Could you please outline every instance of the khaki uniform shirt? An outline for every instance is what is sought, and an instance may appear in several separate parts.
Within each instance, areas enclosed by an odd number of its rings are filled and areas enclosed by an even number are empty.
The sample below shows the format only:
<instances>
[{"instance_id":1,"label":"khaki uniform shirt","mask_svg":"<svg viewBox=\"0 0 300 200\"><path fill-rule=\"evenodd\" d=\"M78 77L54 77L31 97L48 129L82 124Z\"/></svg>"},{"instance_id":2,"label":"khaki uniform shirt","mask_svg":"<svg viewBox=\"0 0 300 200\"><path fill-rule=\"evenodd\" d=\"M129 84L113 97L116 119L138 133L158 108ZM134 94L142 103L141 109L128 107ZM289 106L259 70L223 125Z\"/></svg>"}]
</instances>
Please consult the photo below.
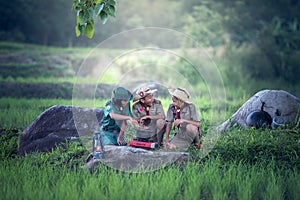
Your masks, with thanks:
<instances>
[{"instance_id":1,"label":"khaki uniform shirt","mask_svg":"<svg viewBox=\"0 0 300 200\"><path fill-rule=\"evenodd\" d=\"M138 120L142 117L147 115L147 111L146 113L147 108L147 107L146 107L139 101L138 101L134 103L132 107L132 114L135 119ZM165 116L165 114L163 108L163 107L160 101L155 99L152 106L150 107L148 107L149 111L149 115L151 116L160 115ZM146 126L150 129L156 129L156 120L151 120L149 124L146 124Z\"/></svg>"},{"instance_id":2,"label":"khaki uniform shirt","mask_svg":"<svg viewBox=\"0 0 300 200\"><path fill-rule=\"evenodd\" d=\"M186 123L181 123L177 133L171 141L171 143L175 145L177 147L184 148L188 148L193 141L195 136L192 135L186 131ZM181 109L180 112L180 119L185 119L200 122L200 117L194 104L186 104L186 106ZM167 114L166 121L169 122L174 122L178 117L176 114L177 110L173 104L171 104L168 109ZM200 134L200 130L199 128L199 132Z\"/></svg>"},{"instance_id":3,"label":"khaki uniform shirt","mask_svg":"<svg viewBox=\"0 0 300 200\"><path fill-rule=\"evenodd\" d=\"M195 121L200 121L200 117L194 104L186 104L186 106L180 110L180 117L181 119L185 119ZM176 114L175 116L176 109L174 105L172 104L171 104L167 112L166 121L170 122L174 122L176 118Z\"/></svg>"}]
</instances>

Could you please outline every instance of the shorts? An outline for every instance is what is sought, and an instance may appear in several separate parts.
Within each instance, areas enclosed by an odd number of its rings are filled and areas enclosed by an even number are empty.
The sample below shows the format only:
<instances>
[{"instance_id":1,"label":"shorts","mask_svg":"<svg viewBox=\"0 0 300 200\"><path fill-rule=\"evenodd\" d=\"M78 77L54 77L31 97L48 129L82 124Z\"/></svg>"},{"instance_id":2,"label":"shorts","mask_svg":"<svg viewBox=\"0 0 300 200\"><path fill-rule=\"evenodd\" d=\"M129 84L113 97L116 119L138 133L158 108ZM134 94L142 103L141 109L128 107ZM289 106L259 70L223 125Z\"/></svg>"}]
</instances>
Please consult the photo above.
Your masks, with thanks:
<instances>
[{"instance_id":1,"label":"shorts","mask_svg":"<svg viewBox=\"0 0 300 200\"><path fill-rule=\"evenodd\" d=\"M194 136L190 135L189 135L187 131L183 131L185 132L178 132L173 138L170 142L172 144L176 146L176 148L189 148L192 143L194 139Z\"/></svg>"},{"instance_id":2,"label":"shorts","mask_svg":"<svg viewBox=\"0 0 300 200\"><path fill-rule=\"evenodd\" d=\"M101 132L103 145L114 145L119 146L118 142L117 141L118 137L120 132L118 131L105 131L102 129L100 130ZM123 139L125 142L125 139L123 135Z\"/></svg>"}]
</instances>

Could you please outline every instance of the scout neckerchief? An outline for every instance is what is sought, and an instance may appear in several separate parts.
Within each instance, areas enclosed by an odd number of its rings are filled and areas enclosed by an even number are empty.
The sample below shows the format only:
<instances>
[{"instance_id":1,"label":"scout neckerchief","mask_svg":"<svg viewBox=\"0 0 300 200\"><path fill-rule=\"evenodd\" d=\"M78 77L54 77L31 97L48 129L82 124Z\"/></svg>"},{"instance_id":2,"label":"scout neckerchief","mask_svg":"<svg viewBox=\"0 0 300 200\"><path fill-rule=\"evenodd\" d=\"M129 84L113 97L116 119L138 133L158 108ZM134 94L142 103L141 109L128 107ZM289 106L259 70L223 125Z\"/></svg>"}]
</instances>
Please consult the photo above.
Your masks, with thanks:
<instances>
[{"instance_id":1,"label":"scout neckerchief","mask_svg":"<svg viewBox=\"0 0 300 200\"><path fill-rule=\"evenodd\" d=\"M140 101L141 106L140 108L140 112L143 112L144 109L146 113L146 116L149 116L150 115L150 111L149 113L151 106L148 105L141 102ZM146 126L147 126L151 123L151 119L149 118L147 118L143 120L143 124Z\"/></svg>"},{"instance_id":2,"label":"scout neckerchief","mask_svg":"<svg viewBox=\"0 0 300 200\"><path fill-rule=\"evenodd\" d=\"M177 119L181 119L180 114L181 109L180 108L176 108L173 104L173 110L172 108L173 112L173 116L175 120Z\"/></svg>"},{"instance_id":3,"label":"scout neckerchief","mask_svg":"<svg viewBox=\"0 0 300 200\"><path fill-rule=\"evenodd\" d=\"M174 105L173 114L175 121L177 119L181 119L180 112L181 112L181 108L178 108L177 109ZM179 129L180 128L180 124L176 127ZM187 105L185 105L182 107L183 108Z\"/></svg>"},{"instance_id":4,"label":"scout neckerchief","mask_svg":"<svg viewBox=\"0 0 300 200\"><path fill-rule=\"evenodd\" d=\"M146 113L146 115L150 115L149 111L150 111L151 106L148 105L141 102L141 104L144 109Z\"/></svg>"},{"instance_id":5,"label":"scout neckerchief","mask_svg":"<svg viewBox=\"0 0 300 200\"><path fill-rule=\"evenodd\" d=\"M172 111L173 109L173 114L174 120L179 119L181 119L180 114L180 110L181 112L180 108L176 108L173 104L173 108ZM177 128L179 129L180 124L179 126L178 124ZM175 127L174 125L174 129L175 131Z\"/></svg>"},{"instance_id":6,"label":"scout neckerchief","mask_svg":"<svg viewBox=\"0 0 300 200\"><path fill-rule=\"evenodd\" d=\"M186 107L187 105L191 113L191 111L189 105L185 104L180 108L176 108L175 105L173 111L173 115L176 121L176 119L181 119L180 113L182 109Z\"/></svg>"},{"instance_id":7,"label":"scout neckerchief","mask_svg":"<svg viewBox=\"0 0 300 200\"><path fill-rule=\"evenodd\" d=\"M180 108L176 109L176 119L181 119L180 116Z\"/></svg>"}]
</instances>

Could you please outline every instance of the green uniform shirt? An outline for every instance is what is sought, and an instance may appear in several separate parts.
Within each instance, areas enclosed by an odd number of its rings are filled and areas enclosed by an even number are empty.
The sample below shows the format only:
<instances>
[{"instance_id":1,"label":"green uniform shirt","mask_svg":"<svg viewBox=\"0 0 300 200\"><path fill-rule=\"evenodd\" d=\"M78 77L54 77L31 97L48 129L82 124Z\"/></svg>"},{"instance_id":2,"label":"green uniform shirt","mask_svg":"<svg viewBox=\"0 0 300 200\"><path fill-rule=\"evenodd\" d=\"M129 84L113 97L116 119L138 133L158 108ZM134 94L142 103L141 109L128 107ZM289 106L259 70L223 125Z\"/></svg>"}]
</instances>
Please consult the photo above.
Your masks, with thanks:
<instances>
[{"instance_id":1,"label":"green uniform shirt","mask_svg":"<svg viewBox=\"0 0 300 200\"><path fill-rule=\"evenodd\" d=\"M112 112L118 114L120 114L128 116L132 116L132 114L130 110L130 103L128 103L124 108L123 106L123 111L122 113L120 109L117 105L116 106L112 100L109 100L106 104L104 110L104 114L101 122L103 130L107 131L118 130L119 132L122 121L112 119L109 114Z\"/></svg>"}]
</instances>

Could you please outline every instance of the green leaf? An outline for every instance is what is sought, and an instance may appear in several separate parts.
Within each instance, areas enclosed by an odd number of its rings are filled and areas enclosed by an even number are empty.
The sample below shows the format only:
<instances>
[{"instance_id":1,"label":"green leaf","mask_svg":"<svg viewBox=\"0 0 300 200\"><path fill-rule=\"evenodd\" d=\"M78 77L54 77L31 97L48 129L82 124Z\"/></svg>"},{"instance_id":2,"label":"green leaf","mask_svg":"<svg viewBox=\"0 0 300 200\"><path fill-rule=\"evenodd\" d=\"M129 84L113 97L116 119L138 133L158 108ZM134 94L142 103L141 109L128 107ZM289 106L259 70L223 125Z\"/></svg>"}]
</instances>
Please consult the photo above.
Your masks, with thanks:
<instances>
[{"instance_id":1,"label":"green leaf","mask_svg":"<svg viewBox=\"0 0 300 200\"><path fill-rule=\"evenodd\" d=\"M103 0L95 0L94 2L95 4L99 4L103 2Z\"/></svg>"},{"instance_id":2,"label":"green leaf","mask_svg":"<svg viewBox=\"0 0 300 200\"><path fill-rule=\"evenodd\" d=\"M79 29L79 25L76 25L75 30L76 36L79 37L81 33Z\"/></svg>"},{"instance_id":3,"label":"green leaf","mask_svg":"<svg viewBox=\"0 0 300 200\"><path fill-rule=\"evenodd\" d=\"M72 4L72 8L75 10L78 10L79 6L78 8L79 0L74 0Z\"/></svg>"},{"instance_id":4,"label":"green leaf","mask_svg":"<svg viewBox=\"0 0 300 200\"><path fill-rule=\"evenodd\" d=\"M86 5L82 2L77 1L76 3L74 2L72 6L73 9L79 11L84 10L86 6L84 6Z\"/></svg>"},{"instance_id":5,"label":"green leaf","mask_svg":"<svg viewBox=\"0 0 300 200\"><path fill-rule=\"evenodd\" d=\"M114 8L111 10L109 5L105 5L105 6L103 10L105 13L111 16L114 16L115 15L114 10Z\"/></svg>"},{"instance_id":6,"label":"green leaf","mask_svg":"<svg viewBox=\"0 0 300 200\"><path fill-rule=\"evenodd\" d=\"M81 10L80 12L79 10L77 17L77 21L80 25L84 25L86 23L87 19L85 15L83 10Z\"/></svg>"},{"instance_id":7,"label":"green leaf","mask_svg":"<svg viewBox=\"0 0 300 200\"><path fill-rule=\"evenodd\" d=\"M114 0L108 0L107 3L108 4L114 6L116 3L116 1Z\"/></svg>"},{"instance_id":8,"label":"green leaf","mask_svg":"<svg viewBox=\"0 0 300 200\"><path fill-rule=\"evenodd\" d=\"M85 32L86 25L79 25L78 27L79 29L81 34L84 34Z\"/></svg>"},{"instance_id":9,"label":"green leaf","mask_svg":"<svg viewBox=\"0 0 300 200\"><path fill-rule=\"evenodd\" d=\"M94 10L91 6L88 10L88 18L93 18Z\"/></svg>"},{"instance_id":10,"label":"green leaf","mask_svg":"<svg viewBox=\"0 0 300 200\"><path fill-rule=\"evenodd\" d=\"M97 4L95 7L95 13L97 17L103 9L104 5L104 3L99 3L101 4Z\"/></svg>"},{"instance_id":11,"label":"green leaf","mask_svg":"<svg viewBox=\"0 0 300 200\"><path fill-rule=\"evenodd\" d=\"M106 12L102 11L100 13L100 17L103 24L105 24L107 21L108 16Z\"/></svg>"},{"instance_id":12,"label":"green leaf","mask_svg":"<svg viewBox=\"0 0 300 200\"><path fill-rule=\"evenodd\" d=\"M115 17L115 7L111 5L109 7L109 12L110 10L109 14L114 17Z\"/></svg>"},{"instance_id":13,"label":"green leaf","mask_svg":"<svg viewBox=\"0 0 300 200\"><path fill-rule=\"evenodd\" d=\"M88 38L92 38L94 34L94 25L92 23L88 23L85 30L85 34Z\"/></svg>"}]
</instances>

